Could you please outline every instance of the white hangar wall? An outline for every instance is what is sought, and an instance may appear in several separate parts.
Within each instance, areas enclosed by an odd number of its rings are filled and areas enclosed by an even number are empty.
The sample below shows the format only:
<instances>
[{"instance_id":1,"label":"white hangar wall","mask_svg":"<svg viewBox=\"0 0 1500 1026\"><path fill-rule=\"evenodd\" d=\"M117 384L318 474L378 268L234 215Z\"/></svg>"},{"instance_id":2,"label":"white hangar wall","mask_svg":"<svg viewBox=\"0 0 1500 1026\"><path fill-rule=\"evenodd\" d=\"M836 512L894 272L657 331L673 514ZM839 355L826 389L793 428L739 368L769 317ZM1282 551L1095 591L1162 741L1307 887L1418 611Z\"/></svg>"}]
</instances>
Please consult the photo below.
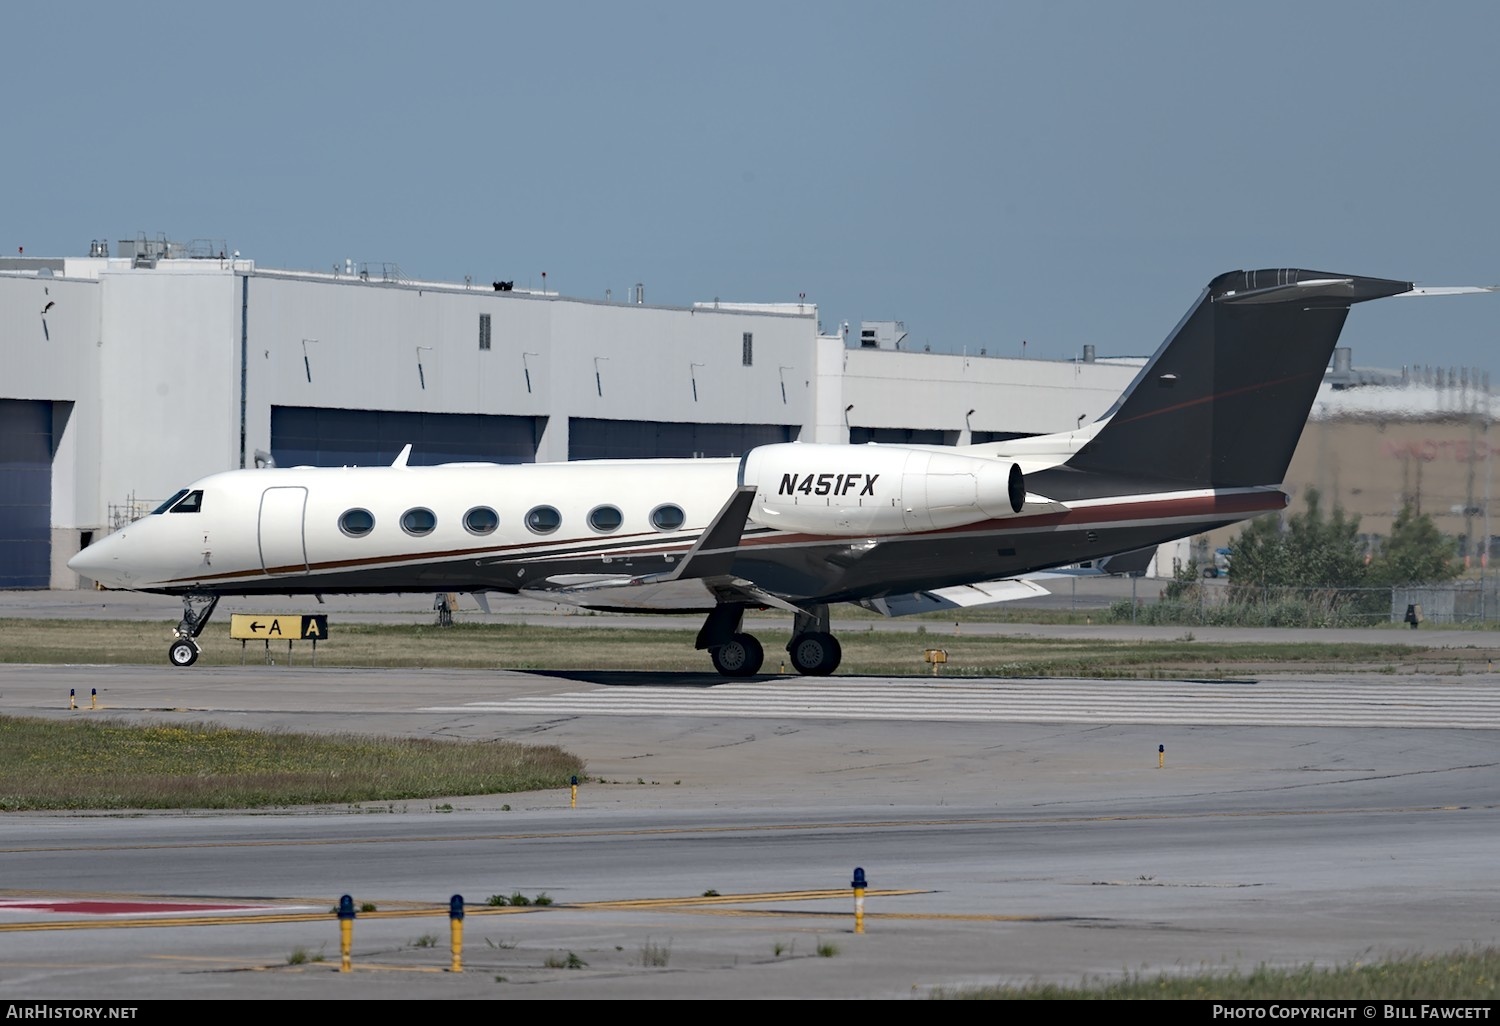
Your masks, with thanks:
<instances>
[{"instance_id":1,"label":"white hangar wall","mask_svg":"<svg viewBox=\"0 0 1500 1026\"><path fill-rule=\"evenodd\" d=\"M363 283L357 279L316 280L266 273L245 275L246 412L244 465L253 465L256 451L273 452L272 410L301 408L477 414L499 413L534 418L547 415L546 397L534 388L528 393L522 361L498 350L480 351L478 339L479 314L487 310L483 291L451 292ZM520 304L493 319L492 338L526 335L540 352L551 351L547 313L540 305ZM532 381L538 378L540 357L532 356Z\"/></svg>"},{"instance_id":2,"label":"white hangar wall","mask_svg":"<svg viewBox=\"0 0 1500 1026\"><path fill-rule=\"evenodd\" d=\"M7 587L32 586L75 579L64 563L78 547L78 533L70 526L90 521L103 502L98 470L104 458L96 412L100 404L101 302L97 281L61 278L48 266L46 276L0 277L0 523L0 581Z\"/></svg>"},{"instance_id":3,"label":"white hangar wall","mask_svg":"<svg viewBox=\"0 0 1500 1026\"><path fill-rule=\"evenodd\" d=\"M790 425L795 433L808 419L815 311L798 316L598 303L522 293L383 285L352 280L314 281L258 272L247 280L247 455L271 448L272 407L313 407L447 413L499 414L535 418L542 428L537 460L563 460L569 457L569 419ZM483 317L489 317L488 348L481 348ZM751 335L750 364L745 363L744 334Z\"/></svg>"},{"instance_id":4,"label":"white hangar wall","mask_svg":"<svg viewBox=\"0 0 1500 1026\"><path fill-rule=\"evenodd\" d=\"M695 308L688 309L534 299L552 310L552 355L546 368L550 421L540 459L566 459L570 451L569 419L783 426L794 440L811 417L817 310L809 305L802 314Z\"/></svg>"},{"instance_id":5,"label":"white hangar wall","mask_svg":"<svg viewBox=\"0 0 1500 1026\"><path fill-rule=\"evenodd\" d=\"M148 273L107 271L99 276L103 317L99 351L100 395L95 417L100 434L102 460L97 469L101 497L113 504L166 498L189 480L237 465L239 405L238 277L208 268L196 274L190 266L168 272ZM80 526L98 529L108 527L104 508L79 508Z\"/></svg>"},{"instance_id":6,"label":"white hangar wall","mask_svg":"<svg viewBox=\"0 0 1500 1026\"><path fill-rule=\"evenodd\" d=\"M972 436L1043 434L1071 430L1102 415L1129 384L1139 369L1139 362L1067 362L909 352L875 349L847 350L843 384L850 428L897 429L943 432L946 444L968 444Z\"/></svg>"}]
</instances>

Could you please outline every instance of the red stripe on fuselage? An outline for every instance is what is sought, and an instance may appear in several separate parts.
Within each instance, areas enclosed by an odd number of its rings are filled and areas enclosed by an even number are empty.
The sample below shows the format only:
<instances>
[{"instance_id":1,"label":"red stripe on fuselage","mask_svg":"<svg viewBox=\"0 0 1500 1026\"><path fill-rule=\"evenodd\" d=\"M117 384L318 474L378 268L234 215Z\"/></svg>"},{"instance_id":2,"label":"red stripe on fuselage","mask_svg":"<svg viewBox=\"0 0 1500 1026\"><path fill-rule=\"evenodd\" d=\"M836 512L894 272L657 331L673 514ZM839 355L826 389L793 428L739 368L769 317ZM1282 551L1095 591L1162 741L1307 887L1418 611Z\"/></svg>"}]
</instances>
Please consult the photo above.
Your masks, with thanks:
<instances>
[{"instance_id":1,"label":"red stripe on fuselage","mask_svg":"<svg viewBox=\"0 0 1500 1026\"><path fill-rule=\"evenodd\" d=\"M1067 509L1063 511L986 520L967 525L904 534L873 536L876 541L949 538L965 534L1009 533L1042 529L1069 530L1140 520L1213 519L1223 517L1241 519L1261 513L1281 511L1289 499L1280 490L1156 498L1138 498ZM533 554L540 559L583 558L605 554L597 549L567 549L596 539L577 538L541 550L542 542L331 561L310 564L308 573L299 573L301 566L287 568L285 572L308 578L313 572L427 562L444 558ZM853 542L870 536L838 536L768 531L741 538L739 548L758 550L780 546ZM686 552L698 538L694 535L655 547L636 549L611 557L647 559ZM165 584L226 582L268 576L266 571L258 569L231 572L209 578L199 577L169 581Z\"/></svg>"}]
</instances>

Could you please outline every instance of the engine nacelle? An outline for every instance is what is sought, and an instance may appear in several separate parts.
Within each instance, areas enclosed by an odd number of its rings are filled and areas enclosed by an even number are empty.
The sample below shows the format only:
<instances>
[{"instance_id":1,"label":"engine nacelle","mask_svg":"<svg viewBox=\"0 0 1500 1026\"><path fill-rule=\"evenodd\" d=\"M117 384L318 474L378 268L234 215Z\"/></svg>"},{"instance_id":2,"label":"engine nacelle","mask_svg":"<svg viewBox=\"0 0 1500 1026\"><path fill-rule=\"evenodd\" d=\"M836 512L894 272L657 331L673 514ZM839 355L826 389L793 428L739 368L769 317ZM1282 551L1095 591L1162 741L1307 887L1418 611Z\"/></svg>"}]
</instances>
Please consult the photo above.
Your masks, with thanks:
<instances>
[{"instance_id":1,"label":"engine nacelle","mask_svg":"<svg viewBox=\"0 0 1500 1026\"><path fill-rule=\"evenodd\" d=\"M753 523L782 530L848 536L913 532L960 526L985 520L1012 516L1021 512L1027 492L1019 465L1003 460L878 444L859 446L805 443L782 443L759 446L742 457L739 484L756 486L758 492L749 518Z\"/></svg>"}]
</instances>

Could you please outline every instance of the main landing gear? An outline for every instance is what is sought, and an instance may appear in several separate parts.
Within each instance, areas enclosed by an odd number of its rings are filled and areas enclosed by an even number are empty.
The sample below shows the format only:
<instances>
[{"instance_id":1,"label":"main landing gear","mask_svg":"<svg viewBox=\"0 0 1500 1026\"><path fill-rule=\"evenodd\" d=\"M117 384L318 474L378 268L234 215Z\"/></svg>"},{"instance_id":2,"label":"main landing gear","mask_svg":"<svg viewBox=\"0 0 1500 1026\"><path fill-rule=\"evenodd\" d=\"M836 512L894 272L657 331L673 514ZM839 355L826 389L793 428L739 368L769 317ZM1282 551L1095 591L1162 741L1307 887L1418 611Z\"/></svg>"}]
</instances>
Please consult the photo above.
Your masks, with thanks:
<instances>
[{"instance_id":1,"label":"main landing gear","mask_svg":"<svg viewBox=\"0 0 1500 1026\"><path fill-rule=\"evenodd\" d=\"M696 648L708 650L715 669L725 677L748 677L760 672L764 659L764 648L755 637L741 630L745 605L724 603L710 613L698 635ZM800 675L822 676L832 674L841 661L841 645L830 632L827 605L820 605L807 612L797 614L794 624L793 636L786 648L793 667Z\"/></svg>"},{"instance_id":2,"label":"main landing gear","mask_svg":"<svg viewBox=\"0 0 1500 1026\"><path fill-rule=\"evenodd\" d=\"M804 675L821 676L832 674L841 661L841 646L829 630L829 616L827 605L820 605L795 617L792 638L786 647L792 663L797 672Z\"/></svg>"},{"instance_id":3,"label":"main landing gear","mask_svg":"<svg viewBox=\"0 0 1500 1026\"><path fill-rule=\"evenodd\" d=\"M758 672L763 664L764 653L762 645L754 636L745 633L735 632L725 644L710 648L710 656L716 670L722 675L732 677L750 676Z\"/></svg>"},{"instance_id":4,"label":"main landing gear","mask_svg":"<svg viewBox=\"0 0 1500 1026\"><path fill-rule=\"evenodd\" d=\"M168 658L171 664L178 667L188 667L196 662L200 653L200 647L196 640L211 617L219 600L217 595L209 596L194 594L183 595L183 619L172 629L176 638L169 647Z\"/></svg>"}]
</instances>

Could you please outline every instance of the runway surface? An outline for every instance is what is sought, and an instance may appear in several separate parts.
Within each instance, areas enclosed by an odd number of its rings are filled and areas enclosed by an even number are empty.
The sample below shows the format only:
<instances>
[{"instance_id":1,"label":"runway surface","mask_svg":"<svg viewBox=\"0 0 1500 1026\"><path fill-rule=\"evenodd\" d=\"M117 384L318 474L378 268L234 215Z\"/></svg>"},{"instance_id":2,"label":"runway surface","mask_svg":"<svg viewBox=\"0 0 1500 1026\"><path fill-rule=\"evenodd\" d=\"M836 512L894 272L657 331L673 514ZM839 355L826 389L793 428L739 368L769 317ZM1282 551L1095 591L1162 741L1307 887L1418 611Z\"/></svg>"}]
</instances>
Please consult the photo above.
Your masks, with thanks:
<instances>
[{"instance_id":1,"label":"runway surface","mask_svg":"<svg viewBox=\"0 0 1500 1026\"><path fill-rule=\"evenodd\" d=\"M1495 944L1500 933L1494 854L1500 835L1500 676L1489 674L1280 677L1218 682L903 678L773 678L727 683L707 674L584 674L250 666L193 668L0 665L0 708L13 715L170 722L559 744L588 762L585 786L555 791L259 812L119 815L7 814L0 849L0 997L8 999L880 999L925 997L944 988L1356 960ZM343 894L370 908L351 922L348 971L335 905ZM857 915L852 882L857 867L868 875L862 915ZM69 708L67 693L97 690L97 708ZM456 960L449 902L464 900ZM489 905L515 893L551 904Z\"/></svg>"}]
</instances>

